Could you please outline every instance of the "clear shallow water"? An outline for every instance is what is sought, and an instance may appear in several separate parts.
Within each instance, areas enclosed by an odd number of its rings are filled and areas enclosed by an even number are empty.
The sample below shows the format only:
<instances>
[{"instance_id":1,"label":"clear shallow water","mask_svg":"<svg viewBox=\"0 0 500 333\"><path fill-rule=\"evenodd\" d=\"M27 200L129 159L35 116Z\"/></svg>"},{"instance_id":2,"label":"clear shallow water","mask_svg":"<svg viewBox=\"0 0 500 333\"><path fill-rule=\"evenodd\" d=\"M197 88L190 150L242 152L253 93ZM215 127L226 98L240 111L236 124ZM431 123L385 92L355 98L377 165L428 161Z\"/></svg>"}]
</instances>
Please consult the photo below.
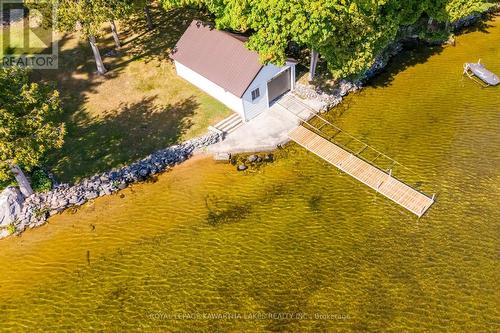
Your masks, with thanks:
<instances>
[{"instance_id":1,"label":"clear shallow water","mask_svg":"<svg viewBox=\"0 0 500 333\"><path fill-rule=\"evenodd\" d=\"M119 195L97 200L77 212L53 217L48 225L0 242L0 309L2 330L56 331L103 329L111 331L286 331L425 331L472 332L497 331L500 323L497 288L500 185L500 88L483 89L461 76L463 62L481 59L492 70L500 74L500 20L494 21L488 29L459 36L456 48L415 50L399 57L387 72L360 93L349 97L341 108L328 115L344 128L411 168L419 176L407 176L429 193L437 192L438 201L421 220L293 144L277 153L277 161L255 172L237 173L232 166L214 163L209 159L195 159L159 177L157 182L134 186ZM305 318L210 320L172 320L169 315L224 314L239 315L289 313L306 313Z\"/></svg>"}]
</instances>

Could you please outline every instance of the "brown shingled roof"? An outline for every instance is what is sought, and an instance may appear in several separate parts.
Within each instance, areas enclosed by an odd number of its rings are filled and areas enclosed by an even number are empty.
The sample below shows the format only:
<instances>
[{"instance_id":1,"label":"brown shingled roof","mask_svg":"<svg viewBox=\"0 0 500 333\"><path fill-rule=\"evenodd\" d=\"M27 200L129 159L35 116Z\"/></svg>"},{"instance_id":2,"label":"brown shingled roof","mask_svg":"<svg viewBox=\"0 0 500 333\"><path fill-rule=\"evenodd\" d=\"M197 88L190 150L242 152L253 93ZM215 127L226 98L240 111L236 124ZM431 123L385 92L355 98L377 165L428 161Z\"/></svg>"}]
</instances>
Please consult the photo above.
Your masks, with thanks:
<instances>
[{"instance_id":1,"label":"brown shingled roof","mask_svg":"<svg viewBox=\"0 0 500 333\"><path fill-rule=\"evenodd\" d=\"M172 58L187 67L213 82L226 90L241 98L263 66L259 61L258 53L249 50L244 46L245 37L227 32L217 30L202 22L194 20L181 37L171 54Z\"/></svg>"}]
</instances>

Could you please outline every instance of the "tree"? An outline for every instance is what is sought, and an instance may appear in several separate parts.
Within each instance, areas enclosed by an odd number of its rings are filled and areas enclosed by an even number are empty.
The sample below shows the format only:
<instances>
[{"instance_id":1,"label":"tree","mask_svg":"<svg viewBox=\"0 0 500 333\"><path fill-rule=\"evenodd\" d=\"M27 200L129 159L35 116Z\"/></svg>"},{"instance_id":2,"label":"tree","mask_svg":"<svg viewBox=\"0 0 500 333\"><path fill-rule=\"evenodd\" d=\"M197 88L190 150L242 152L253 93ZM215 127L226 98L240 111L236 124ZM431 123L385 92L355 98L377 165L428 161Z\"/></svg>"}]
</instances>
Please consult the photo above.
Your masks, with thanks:
<instances>
[{"instance_id":1,"label":"tree","mask_svg":"<svg viewBox=\"0 0 500 333\"><path fill-rule=\"evenodd\" d=\"M110 22L111 30L112 34L115 44L116 48L119 49L121 48L121 43L119 35L117 29L116 24L114 19L113 18Z\"/></svg>"},{"instance_id":2,"label":"tree","mask_svg":"<svg viewBox=\"0 0 500 333\"><path fill-rule=\"evenodd\" d=\"M80 31L82 37L88 39L96 61L97 72L101 75L105 74L107 70L102 60L99 49L96 42L96 36L99 37L102 35L102 25L109 20L109 12L105 6L106 0L63 0L59 1L58 10L58 25L66 32Z\"/></svg>"},{"instance_id":3,"label":"tree","mask_svg":"<svg viewBox=\"0 0 500 333\"><path fill-rule=\"evenodd\" d=\"M317 55L325 59L334 77L341 77L360 74L371 66L380 52L395 40L401 28L413 24L424 15L436 18L440 23L448 20L453 21L475 12L479 12L492 5L486 0L381 0L374 1L358 0L252 0L245 1L236 0L162 0L164 7L197 6L205 8L214 15L217 28L252 33L247 43L247 47L260 53L260 62L282 64L286 61L286 50L291 41L311 50L311 74L313 74Z\"/></svg>"},{"instance_id":4,"label":"tree","mask_svg":"<svg viewBox=\"0 0 500 333\"><path fill-rule=\"evenodd\" d=\"M143 3L144 3L143 6L146 19L147 27L148 25L148 30L153 30L154 28L154 24L152 18L150 7L150 1L148 0L144 0Z\"/></svg>"},{"instance_id":5,"label":"tree","mask_svg":"<svg viewBox=\"0 0 500 333\"><path fill-rule=\"evenodd\" d=\"M426 11L430 17L437 19L440 22L454 22L464 17L477 13L483 12L495 5L486 0L435 0L431 1Z\"/></svg>"},{"instance_id":6,"label":"tree","mask_svg":"<svg viewBox=\"0 0 500 333\"><path fill-rule=\"evenodd\" d=\"M37 9L42 13L50 15L51 11L45 8L56 8L57 12L57 21L53 22L56 30L66 33L75 32L79 32L83 38L88 39L96 61L97 72L102 75L107 71L101 57L99 49L96 42L96 37L102 36L102 28L103 24L111 19L108 1L104 0L49 0L40 2L36 0L25 0L25 5L29 8ZM52 20L43 20L47 22Z\"/></svg>"},{"instance_id":7,"label":"tree","mask_svg":"<svg viewBox=\"0 0 500 333\"><path fill-rule=\"evenodd\" d=\"M146 19L148 30L153 30L154 26L150 9L150 5L149 0L109 0L104 3L101 8L103 15L108 17L109 19L112 35L117 49L121 48L121 43L115 21L118 20L124 20L128 18L133 14L140 11L144 11Z\"/></svg>"},{"instance_id":8,"label":"tree","mask_svg":"<svg viewBox=\"0 0 500 333\"><path fill-rule=\"evenodd\" d=\"M23 173L21 167L30 172L34 166L38 166L43 158L49 150L62 147L65 130L64 124L56 122L55 117L62 112L58 91L53 89L47 84L30 82L28 69L16 67L0 69L0 180L7 180L15 175L24 195L29 196L32 190Z\"/></svg>"},{"instance_id":9,"label":"tree","mask_svg":"<svg viewBox=\"0 0 500 333\"><path fill-rule=\"evenodd\" d=\"M142 12L145 18L148 30L153 30L155 26L154 27L153 19L151 11L151 0L111 0L121 3L120 6L127 10L127 16L135 12Z\"/></svg>"},{"instance_id":10,"label":"tree","mask_svg":"<svg viewBox=\"0 0 500 333\"><path fill-rule=\"evenodd\" d=\"M104 12L103 15L108 17L110 23L112 35L116 46L118 49L121 48L121 44L120 39L115 22L117 20L122 20L126 19L132 15L136 11L138 6L138 1L130 0L109 0L104 3L101 9ZM145 0L139 1L139 2L143 2Z\"/></svg>"}]
</instances>

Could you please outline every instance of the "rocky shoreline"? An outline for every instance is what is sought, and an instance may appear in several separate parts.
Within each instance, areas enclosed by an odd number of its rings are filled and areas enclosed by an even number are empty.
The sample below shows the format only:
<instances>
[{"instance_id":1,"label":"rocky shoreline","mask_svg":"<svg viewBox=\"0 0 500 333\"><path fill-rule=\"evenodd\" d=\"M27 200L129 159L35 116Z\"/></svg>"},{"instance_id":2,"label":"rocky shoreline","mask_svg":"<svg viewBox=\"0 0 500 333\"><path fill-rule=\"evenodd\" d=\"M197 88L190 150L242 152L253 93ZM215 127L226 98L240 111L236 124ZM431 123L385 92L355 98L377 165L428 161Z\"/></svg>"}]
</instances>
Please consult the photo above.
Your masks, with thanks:
<instances>
[{"instance_id":1,"label":"rocky shoreline","mask_svg":"<svg viewBox=\"0 0 500 333\"><path fill-rule=\"evenodd\" d=\"M45 224L50 216L57 214L69 208L80 206L89 201L99 197L112 194L126 188L131 184L143 181L154 175L164 171L186 160L197 150L218 142L222 139L219 134L211 132L207 134L155 152L145 158L123 167L115 169L89 177L74 185L64 184L57 185L50 192L36 193L26 198L21 194L17 188L11 187L4 191L2 199L8 207L7 217L5 214L0 222L0 239L13 234L18 235L28 228L33 228Z\"/></svg>"},{"instance_id":2,"label":"rocky shoreline","mask_svg":"<svg viewBox=\"0 0 500 333\"><path fill-rule=\"evenodd\" d=\"M398 54L403 50L403 46L402 42L396 42L389 46L382 54L378 56L373 65L367 70L357 80L349 80L343 79L338 82L331 91L327 91L323 90L319 87L313 85L297 82L294 90L294 94L303 99L317 104L316 108L321 112L325 112L340 104L345 96L351 93L362 89L364 83L378 74L386 67L390 59Z\"/></svg>"},{"instance_id":3,"label":"rocky shoreline","mask_svg":"<svg viewBox=\"0 0 500 333\"><path fill-rule=\"evenodd\" d=\"M350 80L342 79L331 89L326 90L314 85L297 82L293 91L295 95L309 102L309 104L314 104L315 108L321 112L325 112L340 104L345 96L352 92L360 90L366 82L381 72L388 64L390 59L398 54L404 49L403 44L406 40L420 40L419 36L408 36L400 40L396 41L377 57L373 65L355 80ZM452 24L451 31L456 32L475 24L479 22L486 15L498 11L500 7L494 7L483 13L473 14L458 20ZM434 41L426 40L422 42L432 45L439 45L450 44L449 40Z\"/></svg>"},{"instance_id":4,"label":"rocky shoreline","mask_svg":"<svg viewBox=\"0 0 500 333\"><path fill-rule=\"evenodd\" d=\"M7 188L0 197L0 204L4 211L0 217L0 240L12 234L18 235L28 228L33 228L45 224L50 216L60 213L68 208L80 206L89 201L99 197L112 194L126 188L131 184L143 181L154 175L164 171L188 159L196 149L205 147L223 140L220 134L210 132L205 135L155 152L145 158L124 167L115 169L89 177L74 185L64 184L57 185L50 192L36 193L26 198L14 187ZM328 92L309 84L296 83L294 94L303 99L307 100L309 104L315 104L320 112L325 112L341 103L344 97L350 93L362 89L364 83L376 75L387 66L389 60L403 50L403 41L397 41L387 48L376 60L373 65L356 80L341 80ZM457 31L478 22L482 19L483 13L466 17L453 24L453 31ZM447 43L443 40L440 44Z\"/></svg>"}]
</instances>

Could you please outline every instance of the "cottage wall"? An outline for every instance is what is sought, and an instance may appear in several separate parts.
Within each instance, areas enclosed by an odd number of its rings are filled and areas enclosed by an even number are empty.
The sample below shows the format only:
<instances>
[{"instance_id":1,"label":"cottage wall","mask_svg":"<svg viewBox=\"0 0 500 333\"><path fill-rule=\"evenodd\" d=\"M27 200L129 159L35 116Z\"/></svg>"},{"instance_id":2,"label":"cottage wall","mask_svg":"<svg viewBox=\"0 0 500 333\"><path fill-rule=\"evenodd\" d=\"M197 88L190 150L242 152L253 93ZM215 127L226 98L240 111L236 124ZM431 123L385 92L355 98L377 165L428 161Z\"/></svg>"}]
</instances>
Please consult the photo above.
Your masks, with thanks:
<instances>
[{"instance_id":1,"label":"cottage wall","mask_svg":"<svg viewBox=\"0 0 500 333\"><path fill-rule=\"evenodd\" d=\"M177 74L194 85L210 95L220 101L231 109L239 114L244 119L243 105L242 100L238 97L227 91L221 87L197 73L188 68L177 61L174 61L176 68Z\"/></svg>"},{"instance_id":2,"label":"cottage wall","mask_svg":"<svg viewBox=\"0 0 500 333\"><path fill-rule=\"evenodd\" d=\"M178 62L174 61L176 68L177 74L213 97L217 99L236 112L247 122L252 119L269 108L267 84L272 78L288 68L291 68L291 87L294 88L295 80L295 68L294 64L287 64L286 66L280 67L270 64L263 67L252 82L245 92L241 99L204 77ZM252 92L258 88L260 95L257 99L252 100Z\"/></svg>"},{"instance_id":3,"label":"cottage wall","mask_svg":"<svg viewBox=\"0 0 500 333\"><path fill-rule=\"evenodd\" d=\"M293 90L295 79L295 70L294 65L289 65L280 67L270 64L271 65L264 66L251 84L247 89L242 98L245 117L244 119L248 121L269 108L267 84L271 79L283 71L290 67L291 69L291 86ZM258 87L260 92L260 97L252 102L252 92Z\"/></svg>"}]
</instances>

